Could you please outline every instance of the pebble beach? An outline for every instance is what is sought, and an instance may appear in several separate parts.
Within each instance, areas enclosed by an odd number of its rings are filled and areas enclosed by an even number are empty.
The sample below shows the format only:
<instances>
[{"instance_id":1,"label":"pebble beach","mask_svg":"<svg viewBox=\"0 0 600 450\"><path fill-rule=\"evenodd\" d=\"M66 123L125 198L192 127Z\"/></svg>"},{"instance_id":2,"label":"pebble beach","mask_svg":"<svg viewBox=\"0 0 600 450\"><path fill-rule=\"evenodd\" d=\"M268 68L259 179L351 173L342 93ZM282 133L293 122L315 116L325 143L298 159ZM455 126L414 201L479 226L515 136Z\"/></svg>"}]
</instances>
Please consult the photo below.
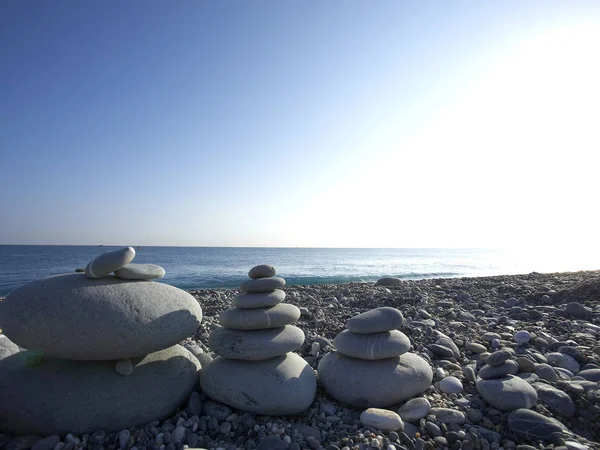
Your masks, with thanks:
<instances>
[{"instance_id":1,"label":"pebble beach","mask_svg":"<svg viewBox=\"0 0 600 450\"><path fill-rule=\"evenodd\" d=\"M352 317L378 307L393 307L401 311L405 320L399 330L410 339L410 351L427 361L433 372L432 384L418 398L384 408L400 415L401 422L394 431L378 429L362 416L365 408L350 407L335 400L318 384L316 398L305 412L290 416L263 416L238 410L209 399L200 391L193 393L187 405L169 419L111 433L101 430L83 435L14 437L0 432L0 450L145 449L178 450L182 448L249 449L356 449L379 448L391 450L454 449L477 450L582 449L600 447L600 271L516 275L473 278L447 278L391 282L386 285L360 283L285 287L286 302L299 307L301 314L296 326L303 330L306 340L295 352L316 370L320 362L334 347L333 341ZM219 315L232 306L239 290L189 290L200 303L204 316L195 335L181 343L203 363L215 356L208 345L209 334L219 326ZM481 394L494 387L476 386L484 372L501 371L485 381L509 374L529 385L537 393L538 401L527 414L510 414L498 399Z\"/></svg>"}]
</instances>

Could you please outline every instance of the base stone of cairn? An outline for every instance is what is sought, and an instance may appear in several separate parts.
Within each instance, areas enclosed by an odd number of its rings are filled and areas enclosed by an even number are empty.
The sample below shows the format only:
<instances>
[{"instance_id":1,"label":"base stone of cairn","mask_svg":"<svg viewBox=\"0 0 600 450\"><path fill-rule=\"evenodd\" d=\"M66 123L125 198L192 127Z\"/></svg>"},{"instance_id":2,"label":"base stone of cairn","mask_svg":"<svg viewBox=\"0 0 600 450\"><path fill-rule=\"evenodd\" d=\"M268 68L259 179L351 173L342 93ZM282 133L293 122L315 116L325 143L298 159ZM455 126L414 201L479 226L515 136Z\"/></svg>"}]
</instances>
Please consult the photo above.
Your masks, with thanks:
<instances>
[{"instance_id":1,"label":"base stone of cairn","mask_svg":"<svg viewBox=\"0 0 600 450\"><path fill-rule=\"evenodd\" d=\"M338 334L334 340L334 345L337 350L329 353L323 357L318 366L319 378L327 393L339 401L357 407L371 407L382 408L396 404L423 392L431 385L433 374L430 366L424 359L415 354L407 353L410 347L410 342L404 334L396 329L403 324L403 316L399 310L388 306L371 310L350 319L347 324L347 329Z\"/></svg>"},{"instance_id":2,"label":"base stone of cairn","mask_svg":"<svg viewBox=\"0 0 600 450\"><path fill-rule=\"evenodd\" d=\"M302 345L305 337L303 331L292 325L300 316L300 311L296 306L283 303L285 280L275 276L275 267L268 265L259 265L249 271L250 280L241 284L242 293L234 301L235 308L228 309L220 315L219 320L222 326L213 331L209 338L209 346L219 356L204 367L200 382L202 390L212 399L244 411L267 415L290 415L297 414L307 409L313 401L316 393L316 374L305 360L292 352Z\"/></svg>"},{"instance_id":3,"label":"base stone of cairn","mask_svg":"<svg viewBox=\"0 0 600 450\"><path fill-rule=\"evenodd\" d=\"M167 417L188 400L191 393L197 386L201 365L193 354L177 344L195 332L202 318L202 311L196 299L186 292L171 286L151 281L159 271L156 267L126 270L127 280L109 274L128 266L135 255L134 249L130 247L116 252L105 253L89 264L85 273L66 274L32 282L10 294L0 305L0 328L16 344L29 350L6 357L0 363L0 425L5 433L46 435L72 433L81 434L101 429L108 432L131 427Z\"/></svg>"}]
</instances>

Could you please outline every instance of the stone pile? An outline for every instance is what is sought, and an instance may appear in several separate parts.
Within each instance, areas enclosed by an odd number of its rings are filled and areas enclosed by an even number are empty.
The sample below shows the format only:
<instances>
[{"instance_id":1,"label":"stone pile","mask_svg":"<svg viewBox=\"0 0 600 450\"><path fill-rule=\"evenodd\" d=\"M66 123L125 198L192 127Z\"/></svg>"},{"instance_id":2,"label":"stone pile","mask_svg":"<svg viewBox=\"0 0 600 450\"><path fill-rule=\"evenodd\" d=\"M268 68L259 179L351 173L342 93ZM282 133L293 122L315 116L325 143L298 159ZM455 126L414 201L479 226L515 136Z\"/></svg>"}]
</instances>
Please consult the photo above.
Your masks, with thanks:
<instances>
[{"instance_id":1,"label":"stone pile","mask_svg":"<svg viewBox=\"0 0 600 450\"><path fill-rule=\"evenodd\" d=\"M476 385L477 390L483 399L495 408L506 412L524 408L527 409L537 404L538 396L535 389L527 381L515 375L519 372L519 364L512 359L512 350L505 349L501 349L490 354L485 360L485 364L479 371L477 376Z\"/></svg>"},{"instance_id":2,"label":"stone pile","mask_svg":"<svg viewBox=\"0 0 600 450\"><path fill-rule=\"evenodd\" d=\"M202 310L196 299L186 292L168 285L149 281L165 274L160 266L131 264L136 250L129 248L103 254L88 264L84 273L64 274L32 282L13 292L0 305L0 326L8 338L26 350L0 360L0 421L3 431L15 434L48 435L81 434L97 430L114 431L166 418L187 401L198 382L200 363L190 352L177 344L196 331L202 318Z\"/></svg>"},{"instance_id":3,"label":"stone pile","mask_svg":"<svg viewBox=\"0 0 600 450\"><path fill-rule=\"evenodd\" d=\"M320 381L327 392L333 397L341 402L358 407L370 407L381 408L396 404L423 392L431 385L433 374L429 365L424 359L413 353L408 353L410 342L405 334L397 330L403 323L403 316L399 310L389 307L381 307L363 313L349 319L346 325L347 329L338 334L333 341L336 350L329 353L322 358L318 366Z\"/></svg>"},{"instance_id":4,"label":"stone pile","mask_svg":"<svg viewBox=\"0 0 600 450\"><path fill-rule=\"evenodd\" d=\"M209 346L218 356L203 369L201 380L201 388L210 398L238 409L265 415L290 415L299 413L307 409L313 401L316 391L316 374L305 360L292 352L303 344L305 336L302 330L292 325L300 318L300 311L296 306L284 303L285 293L282 289L285 285L285 279L275 276L277 270L271 265L260 265L251 269L248 274L251 279L241 284L242 293L234 299L234 307L223 312L219 318L221 326L209 335Z\"/></svg>"}]
</instances>

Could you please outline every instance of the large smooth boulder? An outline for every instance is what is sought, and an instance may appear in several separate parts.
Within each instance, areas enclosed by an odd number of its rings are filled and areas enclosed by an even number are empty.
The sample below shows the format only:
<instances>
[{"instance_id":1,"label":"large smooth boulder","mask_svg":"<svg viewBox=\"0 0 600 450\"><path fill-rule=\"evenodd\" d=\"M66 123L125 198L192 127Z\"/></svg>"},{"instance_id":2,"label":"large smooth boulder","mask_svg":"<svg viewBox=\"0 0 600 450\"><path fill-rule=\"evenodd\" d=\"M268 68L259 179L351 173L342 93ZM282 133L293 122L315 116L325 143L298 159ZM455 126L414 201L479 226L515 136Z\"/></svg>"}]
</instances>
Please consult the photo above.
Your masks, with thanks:
<instances>
[{"instance_id":1,"label":"large smooth boulder","mask_svg":"<svg viewBox=\"0 0 600 450\"><path fill-rule=\"evenodd\" d=\"M499 410L507 412L522 408L530 408L536 404L538 400L538 396L535 389L526 381L513 375L508 375L504 377L492 379L478 379L476 383L476 388L479 393L490 405Z\"/></svg>"},{"instance_id":2,"label":"large smooth boulder","mask_svg":"<svg viewBox=\"0 0 600 450\"><path fill-rule=\"evenodd\" d=\"M346 356L336 352L330 352L321 359L318 366L319 379L326 391L333 397L343 403L361 408L374 407L381 408L396 404L422 393L431 385L433 374L430 366L424 359L415 354L407 353L400 356L386 359L367 361Z\"/></svg>"},{"instance_id":3,"label":"large smooth boulder","mask_svg":"<svg viewBox=\"0 0 600 450\"><path fill-rule=\"evenodd\" d=\"M195 332L202 318L202 310L196 299L185 291L168 285L150 281L125 281L112 276L99 279L91 279L81 274L66 274L39 280L28 284L10 294L0 305L0 327L15 344L51 357L79 360L106 360L125 359L154 352L179 343Z\"/></svg>"},{"instance_id":4,"label":"large smooth boulder","mask_svg":"<svg viewBox=\"0 0 600 450\"><path fill-rule=\"evenodd\" d=\"M45 358L41 364L32 366L27 363L26 352L18 353L0 361L0 430L14 434L28 434L45 436L72 433L80 435L101 429L108 432L129 428L168 417L180 406L186 403L198 382L200 363L190 352L177 345L133 361L134 369L130 376L119 375L115 369L115 361L75 361Z\"/></svg>"},{"instance_id":5,"label":"large smooth boulder","mask_svg":"<svg viewBox=\"0 0 600 450\"><path fill-rule=\"evenodd\" d=\"M508 419L508 429L521 440L525 440L534 442L540 440L549 440L552 433L563 433L568 434L570 433L567 427L557 420L527 409L518 409L509 414Z\"/></svg>"},{"instance_id":6,"label":"large smooth boulder","mask_svg":"<svg viewBox=\"0 0 600 450\"><path fill-rule=\"evenodd\" d=\"M215 359L203 368L200 384L203 392L213 399L238 409L259 414L270 415L287 415L298 414L306 410L313 402L316 391L316 376L314 371L304 359L292 352L287 354L261 361L246 361L226 359L221 357Z\"/></svg>"},{"instance_id":7,"label":"large smooth boulder","mask_svg":"<svg viewBox=\"0 0 600 450\"><path fill-rule=\"evenodd\" d=\"M272 358L295 350L303 344L305 337L304 332L299 328L292 325L288 325L283 327L260 330L235 330L222 327L216 329L209 335L209 346L216 354L225 358L247 360L263 360Z\"/></svg>"}]
</instances>

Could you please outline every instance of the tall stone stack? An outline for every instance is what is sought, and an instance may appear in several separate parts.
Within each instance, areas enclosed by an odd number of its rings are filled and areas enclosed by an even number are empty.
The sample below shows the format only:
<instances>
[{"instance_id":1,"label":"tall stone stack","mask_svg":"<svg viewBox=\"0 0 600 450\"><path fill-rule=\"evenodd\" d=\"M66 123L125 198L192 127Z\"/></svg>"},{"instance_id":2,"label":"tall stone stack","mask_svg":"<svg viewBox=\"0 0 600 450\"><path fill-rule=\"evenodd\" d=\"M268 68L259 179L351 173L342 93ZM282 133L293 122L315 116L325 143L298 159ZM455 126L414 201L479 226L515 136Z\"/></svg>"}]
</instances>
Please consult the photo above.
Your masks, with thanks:
<instances>
[{"instance_id":1,"label":"tall stone stack","mask_svg":"<svg viewBox=\"0 0 600 450\"><path fill-rule=\"evenodd\" d=\"M95 430L116 431L167 417L188 400L198 383L200 364L190 352L177 344L195 332L202 318L202 311L196 299L186 292L168 285L151 281L165 274L161 267L151 264L131 264L136 251L129 247L101 255L86 266L85 272L60 275L32 282L13 292L0 305L0 327L12 341L28 350L7 357L0 361L0 429L14 434L61 435L69 433L83 434Z\"/></svg>"},{"instance_id":2,"label":"tall stone stack","mask_svg":"<svg viewBox=\"0 0 600 450\"><path fill-rule=\"evenodd\" d=\"M338 401L357 407L372 407L381 408L396 404L423 392L431 385L433 374L429 364L416 354L408 353L410 342L406 335L398 330L404 320L400 311L390 307L380 307L352 317L347 323L347 329L338 334L333 342L336 349L323 357L318 366L319 379L327 392Z\"/></svg>"},{"instance_id":3,"label":"tall stone stack","mask_svg":"<svg viewBox=\"0 0 600 450\"><path fill-rule=\"evenodd\" d=\"M222 327L215 329L209 337L209 346L219 356L204 367L200 383L202 390L213 399L241 410L267 415L290 415L299 413L307 409L313 401L316 391L316 374L305 360L292 352L303 344L305 337L303 331L293 325L300 317L300 310L294 305L283 303L285 279L275 276L277 270L271 265L260 265L251 269L248 274L251 279L241 284L242 293L234 299L234 307L223 312L218 319Z\"/></svg>"},{"instance_id":4,"label":"tall stone stack","mask_svg":"<svg viewBox=\"0 0 600 450\"><path fill-rule=\"evenodd\" d=\"M538 401L538 395L535 389L526 381L516 376L519 370L519 366L517 362L513 360L511 352L507 350L499 350L490 354L485 360L486 364L479 370L476 382L476 387L478 392L490 405L499 410L507 412L523 408L530 408L536 405Z\"/></svg>"}]
</instances>

